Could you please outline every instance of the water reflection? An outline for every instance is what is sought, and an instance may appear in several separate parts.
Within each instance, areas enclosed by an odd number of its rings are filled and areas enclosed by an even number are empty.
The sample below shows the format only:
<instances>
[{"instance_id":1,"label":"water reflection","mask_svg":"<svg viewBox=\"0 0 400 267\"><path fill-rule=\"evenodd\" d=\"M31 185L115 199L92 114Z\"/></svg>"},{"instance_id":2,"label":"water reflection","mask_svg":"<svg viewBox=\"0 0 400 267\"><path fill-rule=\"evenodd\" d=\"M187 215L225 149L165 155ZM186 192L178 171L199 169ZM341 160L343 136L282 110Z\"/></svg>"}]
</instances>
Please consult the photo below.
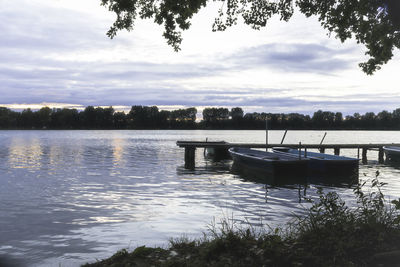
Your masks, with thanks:
<instances>
[{"instance_id":1,"label":"water reflection","mask_svg":"<svg viewBox=\"0 0 400 267\"><path fill-rule=\"evenodd\" d=\"M400 160L398 159L392 160L394 159L388 159L388 157L385 161L385 164L392 167L392 168L399 169L400 169Z\"/></svg>"},{"instance_id":2,"label":"water reflection","mask_svg":"<svg viewBox=\"0 0 400 267\"><path fill-rule=\"evenodd\" d=\"M302 203L304 202L308 203L307 194L307 190L309 187L309 185L307 184L295 184L291 185L287 185L282 187L294 190L297 190L298 196L298 203ZM265 198L267 204L268 202L268 193L273 190L277 188L269 185L265 185L265 190L266 188L265 194Z\"/></svg>"},{"instance_id":3,"label":"water reflection","mask_svg":"<svg viewBox=\"0 0 400 267\"><path fill-rule=\"evenodd\" d=\"M48 157L49 163L46 165L49 166L49 174L54 174L55 169L54 166L64 166L66 159L64 152L65 152L63 148L59 146L55 145L50 145L49 149L49 153L46 156Z\"/></svg>"},{"instance_id":4,"label":"water reflection","mask_svg":"<svg viewBox=\"0 0 400 267\"><path fill-rule=\"evenodd\" d=\"M292 191L297 191L296 203L300 203L304 202L308 186L307 182L303 179L299 180L298 177L270 177L265 173L261 173L256 170L252 171L247 168L243 168L237 165L230 160L223 160L219 161L214 158L205 157L204 161L197 167L191 170L189 170L184 166L177 167L177 175L182 176L190 176L192 180L197 176L201 177L206 175L208 178L203 180L202 186L204 190L205 183L214 184L227 185L228 181L225 179L226 175L231 175L232 179L236 180L240 183L247 182L251 184L258 184L262 190L258 190L256 194L260 195L260 192L264 197L264 203L269 203L269 193L280 189ZM276 199L273 193L270 201L273 205ZM239 198L244 193L240 192L235 198ZM247 195L247 200L249 200L251 196ZM238 209L238 206L231 208ZM254 213L255 215L259 213Z\"/></svg>"},{"instance_id":5,"label":"water reflection","mask_svg":"<svg viewBox=\"0 0 400 267\"><path fill-rule=\"evenodd\" d=\"M221 161L210 160L206 159L203 164L199 165L199 166L192 169L185 168L187 167L183 165L177 167L176 169L177 175L189 175L187 174L196 175L218 174L225 174L230 172L231 168L232 162L227 160Z\"/></svg>"},{"instance_id":6,"label":"water reflection","mask_svg":"<svg viewBox=\"0 0 400 267\"><path fill-rule=\"evenodd\" d=\"M275 186L281 186L297 184L306 184L307 180L307 176L302 173L296 175L295 171L281 174L279 173L272 173L269 171L265 171L261 168L253 168L246 165L241 164L237 162L234 162L231 169L232 173L239 175L245 179L251 181L259 183L272 185Z\"/></svg>"},{"instance_id":7,"label":"water reflection","mask_svg":"<svg viewBox=\"0 0 400 267\"><path fill-rule=\"evenodd\" d=\"M307 189L311 187L317 187L354 188L358 183L359 179L358 170L345 176L344 175L338 176L334 174L332 175L328 173L324 175L315 176L277 175L272 175L268 172L263 172L258 169L253 169L234 162L231 160L223 160L219 161L214 158L205 157L201 164L197 163L199 166L192 169L187 169L186 166L179 166L176 170L178 176L186 176L190 175L193 177L207 175L208 177L207 181L212 184L218 181L218 177L226 177L227 174L231 174L234 179L239 179L240 181L254 183L262 185L265 191L265 202L268 203L269 192L270 192L282 189L287 189L291 191L297 191L297 202L302 203L307 202ZM221 184L225 185L226 181L222 181Z\"/></svg>"},{"instance_id":8,"label":"water reflection","mask_svg":"<svg viewBox=\"0 0 400 267\"><path fill-rule=\"evenodd\" d=\"M123 166L125 162L124 152L125 152L124 146L125 148L126 142L125 143L124 139L118 138L114 138L112 141L114 163L114 167L117 168L119 167L117 166Z\"/></svg>"},{"instance_id":9,"label":"water reflection","mask_svg":"<svg viewBox=\"0 0 400 267\"><path fill-rule=\"evenodd\" d=\"M12 138L9 146L8 157L8 161L10 168L18 168L39 169L41 166L42 148L40 142L38 138L27 139L19 138Z\"/></svg>"},{"instance_id":10,"label":"water reflection","mask_svg":"<svg viewBox=\"0 0 400 267\"><path fill-rule=\"evenodd\" d=\"M243 142L253 137L262 141L264 132L247 132L187 131L7 131L0 134L0 254L26 261L24 265L77 266L85 262L109 256L119 249L141 245L164 245L170 237L178 237L184 234L195 237L200 237L214 217L217 221L225 216L234 217L240 224L257 224L261 221L273 226L288 220L294 213L301 214L303 205L302 196L314 197L317 185L297 183L280 186L257 181L231 170L232 161L210 161L205 159L202 153L196 152L196 169L186 170L183 165L184 151L176 146L176 139L192 139L194 135L203 141L207 135L226 136L234 141ZM394 196L400 192L400 185L397 181L399 169L384 165L379 165L383 181L390 184L389 193ZM376 166L362 165L359 173L375 174ZM352 191L344 187L336 188L345 199L351 199Z\"/></svg>"}]
</instances>

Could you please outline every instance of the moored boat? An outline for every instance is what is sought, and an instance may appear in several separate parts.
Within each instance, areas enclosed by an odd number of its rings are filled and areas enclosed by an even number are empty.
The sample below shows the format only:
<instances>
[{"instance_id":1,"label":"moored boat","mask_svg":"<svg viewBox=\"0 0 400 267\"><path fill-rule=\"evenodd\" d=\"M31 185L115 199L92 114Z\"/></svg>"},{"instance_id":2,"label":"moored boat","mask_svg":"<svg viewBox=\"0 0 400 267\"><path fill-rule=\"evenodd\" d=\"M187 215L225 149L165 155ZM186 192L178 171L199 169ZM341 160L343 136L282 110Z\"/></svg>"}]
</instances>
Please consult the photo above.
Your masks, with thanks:
<instances>
[{"instance_id":1,"label":"moored boat","mask_svg":"<svg viewBox=\"0 0 400 267\"><path fill-rule=\"evenodd\" d=\"M322 153L304 151L300 151L296 149L284 148L274 148L273 151L277 154L282 154L291 155L294 157L300 157L303 159L309 159L308 164L308 172L309 176L313 177L318 176L338 176L348 177L358 175L359 159L355 158L336 155L333 155Z\"/></svg>"},{"instance_id":2,"label":"moored boat","mask_svg":"<svg viewBox=\"0 0 400 267\"><path fill-rule=\"evenodd\" d=\"M225 147L210 146L205 148L205 153L204 151L205 156L214 160L217 160L228 159L230 155L227 148ZM220 145L227 144L227 142L223 141L211 141L211 142L206 140L206 143L208 143L212 145Z\"/></svg>"},{"instance_id":3,"label":"moored boat","mask_svg":"<svg viewBox=\"0 0 400 267\"><path fill-rule=\"evenodd\" d=\"M400 147L396 146L384 146L383 149L387 160L388 159L394 161L400 161Z\"/></svg>"},{"instance_id":4,"label":"moored boat","mask_svg":"<svg viewBox=\"0 0 400 267\"><path fill-rule=\"evenodd\" d=\"M274 177L276 183L282 183L284 182L283 178L294 178L291 180L301 180L307 176L307 163L308 159L297 159L289 155L275 153L246 148L235 147L228 149L230 153L235 165L245 169L250 169L269 176L270 177Z\"/></svg>"}]
</instances>

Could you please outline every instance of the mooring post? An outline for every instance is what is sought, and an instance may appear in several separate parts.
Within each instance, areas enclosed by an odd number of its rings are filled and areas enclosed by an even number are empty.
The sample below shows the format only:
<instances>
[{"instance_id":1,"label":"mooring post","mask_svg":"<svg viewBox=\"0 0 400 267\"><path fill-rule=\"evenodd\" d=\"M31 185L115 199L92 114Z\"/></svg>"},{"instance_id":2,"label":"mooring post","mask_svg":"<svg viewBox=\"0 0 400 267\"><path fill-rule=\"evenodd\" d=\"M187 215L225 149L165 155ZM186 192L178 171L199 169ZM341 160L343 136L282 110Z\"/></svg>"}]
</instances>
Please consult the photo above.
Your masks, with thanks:
<instances>
[{"instance_id":1,"label":"mooring post","mask_svg":"<svg viewBox=\"0 0 400 267\"><path fill-rule=\"evenodd\" d=\"M185 168L188 169L194 169L195 165L195 151L196 149L197 148L188 146L189 147L185 147Z\"/></svg>"},{"instance_id":2,"label":"mooring post","mask_svg":"<svg viewBox=\"0 0 400 267\"><path fill-rule=\"evenodd\" d=\"M334 150L334 154L336 155L340 155L340 148L339 147L335 147Z\"/></svg>"},{"instance_id":3,"label":"mooring post","mask_svg":"<svg viewBox=\"0 0 400 267\"><path fill-rule=\"evenodd\" d=\"M325 132L323 137L320 143L321 146L327 134L327 132ZM320 153L325 153L325 148L320 147L319 149Z\"/></svg>"},{"instance_id":4,"label":"mooring post","mask_svg":"<svg viewBox=\"0 0 400 267\"><path fill-rule=\"evenodd\" d=\"M323 137L320 143L321 146L327 134L327 132L325 132Z\"/></svg>"},{"instance_id":5,"label":"mooring post","mask_svg":"<svg viewBox=\"0 0 400 267\"><path fill-rule=\"evenodd\" d=\"M280 144L283 144L285 138L288 130L285 130L285 132L283 136Z\"/></svg>"},{"instance_id":6,"label":"mooring post","mask_svg":"<svg viewBox=\"0 0 400 267\"><path fill-rule=\"evenodd\" d=\"M362 163L365 164L367 163L367 149L368 148L364 147L362 149Z\"/></svg>"},{"instance_id":7,"label":"mooring post","mask_svg":"<svg viewBox=\"0 0 400 267\"><path fill-rule=\"evenodd\" d=\"M383 147L379 147L378 158L378 162L380 163L384 163L384 152Z\"/></svg>"},{"instance_id":8,"label":"mooring post","mask_svg":"<svg viewBox=\"0 0 400 267\"><path fill-rule=\"evenodd\" d=\"M266 151L268 151L268 146L267 148L268 144L268 119L266 116L265 120L266 134Z\"/></svg>"},{"instance_id":9,"label":"mooring post","mask_svg":"<svg viewBox=\"0 0 400 267\"><path fill-rule=\"evenodd\" d=\"M204 156L208 155L207 154L207 148L204 148L203 153ZM208 137L206 137L206 142L205 140L206 144L208 141Z\"/></svg>"},{"instance_id":10,"label":"mooring post","mask_svg":"<svg viewBox=\"0 0 400 267\"><path fill-rule=\"evenodd\" d=\"M299 155L299 160L301 160L301 142L299 142L299 151L298 149Z\"/></svg>"},{"instance_id":11,"label":"mooring post","mask_svg":"<svg viewBox=\"0 0 400 267\"><path fill-rule=\"evenodd\" d=\"M360 149L361 148L357 147L357 158L360 159Z\"/></svg>"}]
</instances>

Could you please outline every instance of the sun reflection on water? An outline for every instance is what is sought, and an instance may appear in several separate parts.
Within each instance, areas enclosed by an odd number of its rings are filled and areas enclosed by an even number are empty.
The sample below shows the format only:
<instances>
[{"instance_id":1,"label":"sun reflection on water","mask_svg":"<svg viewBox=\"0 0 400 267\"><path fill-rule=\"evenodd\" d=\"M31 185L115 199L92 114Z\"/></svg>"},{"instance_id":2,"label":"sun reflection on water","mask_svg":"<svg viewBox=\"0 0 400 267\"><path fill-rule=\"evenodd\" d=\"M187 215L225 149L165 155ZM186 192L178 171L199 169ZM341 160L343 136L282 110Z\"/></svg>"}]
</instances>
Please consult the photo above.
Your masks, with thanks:
<instances>
[{"instance_id":1,"label":"sun reflection on water","mask_svg":"<svg viewBox=\"0 0 400 267\"><path fill-rule=\"evenodd\" d=\"M8 163L10 167L16 169L20 168L33 169L40 169L42 165L41 161L43 153L39 138L26 139L24 138L15 137L11 139L10 144L8 148Z\"/></svg>"},{"instance_id":2,"label":"sun reflection on water","mask_svg":"<svg viewBox=\"0 0 400 267\"><path fill-rule=\"evenodd\" d=\"M124 164L124 150L126 143L123 139L119 138L115 138L112 140L113 154L113 158L114 166L116 167Z\"/></svg>"}]
</instances>

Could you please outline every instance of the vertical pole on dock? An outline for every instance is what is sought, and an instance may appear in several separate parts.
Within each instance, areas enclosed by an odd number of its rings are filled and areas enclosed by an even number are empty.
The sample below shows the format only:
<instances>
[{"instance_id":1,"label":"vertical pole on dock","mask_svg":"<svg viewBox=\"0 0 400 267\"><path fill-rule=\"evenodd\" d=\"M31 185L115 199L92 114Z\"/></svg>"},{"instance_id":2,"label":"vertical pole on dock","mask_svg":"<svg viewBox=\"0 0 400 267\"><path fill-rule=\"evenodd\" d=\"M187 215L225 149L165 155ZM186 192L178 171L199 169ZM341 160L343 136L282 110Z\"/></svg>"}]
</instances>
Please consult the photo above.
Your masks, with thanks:
<instances>
[{"instance_id":1,"label":"vertical pole on dock","mask_svg":"<svg viewBox=\"0 0 400 267\"><path fill-rule=\"evenodd\" d=\"M207 154L207 148L204 148L203 155L206 156ZM206 144L208 141L208 137L206 137L206 142L205 140Z\"/></svg>"},{"instance_id":2,"label":"vertical pole on dock","mask_svg":"<svg viewBox=\"0 0 400 267\"><path fill-rule=\"evenodd\" d=\"M307 147L305 147L304 152L304 157L307 158Z\"/></svg>"},{"instance_id":3,"label":"vertical pole on dock","mask_svg":"<svg viewBox=\"0 0 400 267\"><path fill-rule=\"evenodd\" d=\"M301 160L301 142L299 142L299 150L298 148L299 154L299 160Z\"/></svg>"},{"instance_id":4,"label":"vertical pole on dock","mask_svg":"<svg viewBox=\"0 0 400 267\"><path fill-rule=\"evenodd\" d=\"M185 168L188 169L194 169L195 167L195 152L196 148L194 147L185 147Z\"/></svg>"},{"instance_id":5,"label":"vertical pole on dock","mask_svg":"<svg viewBox=\"0 0 400 267\"><path fill-rule=\"evenodd\" d=\"M327 134L327 133L326 131L320 143L321 146L323 142Z\"/></svg>"},{"instance_id":6,"label":"vertical pole on dock","mask_svg":"<svg viewBox=\"0 0 400 267\"><path fill-rule=\"evenodd\" d=\"M380 163L384 163L384 152L383 147L379 147L378 158L378 162Z\"/></svg>"},{"instance_id":7,"label":"vertical pole on dock","mask_svg":"<svg viewBox=\"0 0 400 267\"><path fill-rule=\"evenodd\" d=\"M266 116L265 120L266 134L266 145L268 146L268 118ZM268 147L267 147L266 146L266 151L268 151Z\"/></svg>"},{"instance_id":8,"label":"vertical pole on dock","mask_svg":"<svg viewBox=\"0 0 400 267\"><path fill-rule=\"evenodd\" d=\"M364 147L362 149L362 162L363 164L367 164L367 149L368 148Z\"/></svg>"},{"instance_id":9,"label":"vertical pole on dock","mask_svg":"<svg viewBox=\"0 0 400 267\"><path fill-rule=\"evenodd\" d=\"M282 139L280 144L283 144L285 138L288 130L285 130L285 132Z\"/></svg>"},{"instance_id":10,"label":"vertical pole on dock","mask_svg":"<svg viewBox=\"0 0 400 267\"><path fill-rule=\"evenodd\" d=\"M361 148L357 147L357 158L360 159L360 149Z\"/></svg>"},{"instance_id":11,"label":"vertical pole on dock","mask_svg":"<svg viewBox=\"0 0 400 267\"><path fill-rule=\"evenodd\" d=\"M341 148L337 147L335 148L334 149L334 154L336 155L340 155L340 149Z\"/></svg>"},{"instance_id":12,"label":"vertical pole on dock","mask_svg":"<svg viewBox=\"0 0 400 267\"><path fill-rule=\"evenodd\" d=\"M327 134L327 132L325 132L323 138L321 140L320 144L321 146ZM319 149L320 153L325 153L325 148L320 147Z\"/></svg>"}]
</instances>

